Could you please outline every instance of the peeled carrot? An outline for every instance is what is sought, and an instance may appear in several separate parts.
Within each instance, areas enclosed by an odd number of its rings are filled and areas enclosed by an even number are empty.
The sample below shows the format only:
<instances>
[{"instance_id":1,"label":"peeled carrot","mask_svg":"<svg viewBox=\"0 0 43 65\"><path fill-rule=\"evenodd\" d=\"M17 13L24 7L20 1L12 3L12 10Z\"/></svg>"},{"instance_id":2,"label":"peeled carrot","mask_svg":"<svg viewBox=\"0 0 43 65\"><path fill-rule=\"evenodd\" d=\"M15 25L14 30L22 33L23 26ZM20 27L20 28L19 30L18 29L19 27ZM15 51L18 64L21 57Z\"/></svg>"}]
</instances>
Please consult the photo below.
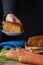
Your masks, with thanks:
<instances>
[{"instance_id":1,"label":"peeled carrot","mask_svg":"<svg viewBox=\"0 0 43 65\"><path fill-rule=\"evenodd\" d=\"M19 57L19 62L25 63L27 64L31 63L30 64L40 65L43 65L43 55L31 53L30 52L26 52L30 54L22 56Z\"/></svg>"},{"instance_id":2,"label":"peeled carrot","mask_svg":"<svg viewBox=\"0 0 43 65\"><path fill-rule=\"evenodd\" d=\"M30 64L28 63L38 65L43 65L43 55L37 54L27 51L24 49L19 49L15 50L11 49L13 50L8 50L10 51L6 53L5 57L8 58L13 58L18 57L19 62L25 63Z\"/></svg>"}]
</instances>

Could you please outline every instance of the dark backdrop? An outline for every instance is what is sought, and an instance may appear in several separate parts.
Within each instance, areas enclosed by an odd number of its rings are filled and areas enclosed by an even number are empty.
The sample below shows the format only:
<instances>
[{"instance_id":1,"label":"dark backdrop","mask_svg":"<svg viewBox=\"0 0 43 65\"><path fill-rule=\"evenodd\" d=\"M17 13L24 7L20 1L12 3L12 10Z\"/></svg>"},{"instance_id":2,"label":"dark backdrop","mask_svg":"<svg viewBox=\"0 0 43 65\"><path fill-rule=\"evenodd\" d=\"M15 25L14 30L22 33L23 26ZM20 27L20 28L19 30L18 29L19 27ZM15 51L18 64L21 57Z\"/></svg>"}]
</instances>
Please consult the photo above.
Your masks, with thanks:
<instances>
[{"instance_id":1,"label":"dark backdrop","mask_svg":"<svg viewBox=\"0 0 43 65\"><path fill-rule=\"evenodd\" d=\"M2 0L0 0L0 29L1 31L2 27L2 23L1 23L3 19L3 11ZM2 33L0 30L0 42L1 42L1 39Z\"/></svg>"},{"instance_id":2,"label":"dark backdrop","mask_svg":"<svg viewBox=\"0 0 43 65\"><path fill-rule=\"evenodd\" d=\"M2 38L1 38L2 40L1 41L7 41L7 40L20 40L20 39L27 39L28 37L30 37L30 36L34 36L34 35L40 35L40 34L43 34L43 0L16 0L16 15L22 22L23 23L23 26L25 30L25 33L21 34L20 36L16 36L16 37L13 36L13 37L7 36L7 35L5 35L4 33L2 34ZM2 13L2 11L1 11L1 6L0 6L0 12ZM1 19L0 19L1 22ZM0 0L1 1L1 0ZM1 4L0 4L1 5ZM1 14L2 15L2 14ZM1 18L1 17L0 17Z\"/></svg>"}]
</instances>

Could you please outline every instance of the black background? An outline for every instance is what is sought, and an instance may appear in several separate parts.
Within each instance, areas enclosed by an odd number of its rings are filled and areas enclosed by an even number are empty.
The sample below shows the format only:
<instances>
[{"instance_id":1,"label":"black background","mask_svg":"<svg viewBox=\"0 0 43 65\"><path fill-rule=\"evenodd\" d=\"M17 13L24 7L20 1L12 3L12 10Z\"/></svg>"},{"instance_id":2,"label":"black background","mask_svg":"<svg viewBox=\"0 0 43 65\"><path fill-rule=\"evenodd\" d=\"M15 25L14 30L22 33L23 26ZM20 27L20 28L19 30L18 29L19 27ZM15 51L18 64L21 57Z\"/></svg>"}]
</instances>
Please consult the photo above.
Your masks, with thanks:
<instances>
[{"instance_id":1,"label":"black background","mask_svg":"<svg viewBox=\"0 0 43 65\"><path fill-rule=\"evenodd\" d=\"M19 36L14 37L13 35L13 37L5 35L4 33L0 32L0 42L11 40L19 40L26 39L26 41L28 37L36 35L42 35L43 33L43 0L16 0L16 16L22 21L25 32L26 33L24 33ZM2 16L3 17L2 5L1 0L0 1L0 30L1 28L1 21L3 20Z\"/></svg>"}]
</instances>

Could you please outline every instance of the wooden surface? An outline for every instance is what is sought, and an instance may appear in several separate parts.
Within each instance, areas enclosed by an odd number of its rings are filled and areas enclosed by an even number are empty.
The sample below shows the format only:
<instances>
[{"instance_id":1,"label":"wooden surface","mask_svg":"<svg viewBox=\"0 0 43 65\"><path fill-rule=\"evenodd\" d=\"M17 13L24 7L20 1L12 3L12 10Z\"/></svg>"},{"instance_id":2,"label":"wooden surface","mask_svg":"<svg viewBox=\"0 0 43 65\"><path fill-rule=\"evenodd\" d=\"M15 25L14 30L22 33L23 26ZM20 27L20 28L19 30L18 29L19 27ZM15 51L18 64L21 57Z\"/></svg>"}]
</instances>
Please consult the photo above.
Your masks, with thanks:
<instances>
[{"instance_id":1,"label":"wooden surface","mask_svg":"<svg viewBox=\"0 0 43 65\"><path fill-rule=\"evenodd\" d=\"M0 63L0 65L33 65L31 64L25 64L14 61L7 61L9 62L4 62Z\"/></svg>"}]
</instances>

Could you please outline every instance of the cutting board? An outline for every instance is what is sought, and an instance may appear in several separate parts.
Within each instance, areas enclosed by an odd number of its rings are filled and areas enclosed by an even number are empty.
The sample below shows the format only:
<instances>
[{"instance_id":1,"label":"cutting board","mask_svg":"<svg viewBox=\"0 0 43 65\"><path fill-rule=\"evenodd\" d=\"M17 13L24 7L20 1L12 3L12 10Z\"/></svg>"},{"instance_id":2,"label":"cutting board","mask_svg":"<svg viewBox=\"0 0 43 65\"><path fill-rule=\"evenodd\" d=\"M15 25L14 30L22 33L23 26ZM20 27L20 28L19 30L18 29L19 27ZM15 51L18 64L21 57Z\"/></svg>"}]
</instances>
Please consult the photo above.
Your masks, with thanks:
<instances>
[{"instance_id":1,"label":"cutting board","mask_svg":"<svg viewBox=\"0 0 43 65\"><path fill-rule=\"evenodd\" d=\"M0 65L33 65L31 64L26 64L20 63L16 61L8 61L0 63Z\"/></svg>"}]
</instances>

